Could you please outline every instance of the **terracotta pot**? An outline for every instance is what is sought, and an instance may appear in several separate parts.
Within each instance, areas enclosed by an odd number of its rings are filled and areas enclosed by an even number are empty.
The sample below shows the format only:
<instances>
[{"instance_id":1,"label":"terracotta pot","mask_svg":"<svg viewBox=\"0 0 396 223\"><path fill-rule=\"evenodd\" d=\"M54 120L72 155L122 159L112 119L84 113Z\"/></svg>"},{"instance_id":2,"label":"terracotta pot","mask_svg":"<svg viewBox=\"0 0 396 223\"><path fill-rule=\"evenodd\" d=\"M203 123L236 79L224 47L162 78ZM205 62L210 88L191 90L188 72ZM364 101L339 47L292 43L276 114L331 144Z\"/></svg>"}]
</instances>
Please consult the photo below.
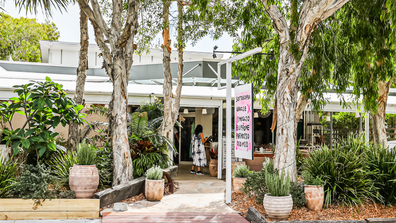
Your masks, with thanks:
<instances>
[{"instance_id":1,"label":"terracotta pot","mask_svg":"<svg viewBox=\"0 0 396 223\"><path fill-rule=\"evenodd\" d=\"M98 171L96 167L96 165L79 165L75 164L70 168L69 177L69 183L70 189L74 191L77 199L88 199L93 198L93 196L99 184L99 176Z\"/></svg>"},{"instance_id":2,"label":"terracotta pot","mask_svg":"<svg viewBox=\"0 0 396 223\"><path fill-rule=\"evenodd\" d=\"M235 177L233 179L233 187L235 192L242 192L241 190L243 186L243 183L245 183L247 178L243 178Z\"/></svg>"},{"instance_id":3,"label":"terracotta pot","mask_svg":"<svg viewBox=\"0 0 396 223\"><path fill-rule=\"evenodd\" d=\"M215 177L217 176L218 170L218 160L216 159L211 159L209 164L209 168L210 176Z\"/></svg>"},{"instance_id":4,"label":"terracotta pot","mask_svg":"<svg viewBox=\"0 0 396 223\"><path fill-rule=\"evenodd\" d=\"M265 210L268 215L268 217L272 220L280 221L281 220L287 220L293 207L293 202L292 197L291 195L285 196L270 196L270 194L265 194L264 201L263 200L264 208Z\"/></svg>"},{"instance_id":5,"label":"terracotta pot","mask_svg":"<svg viewBox=\"0 0 396 223\"><path fill-rule=\"evenodd\" d=\"M322 186L310 185L305 185L304 189L306 201L307 201L306 205L310 210L318 212L322 209L324 201L324 189Z\"/></svg>"},{"instance_id":6,"label":"terracotta pot","mask_svg":"<svg viewBox=\"0 0 396 223\"><path fill-rule=\"evenodd\" d=\"M145 185L145 196L147 200L152 201L160 201L162 198L164 194L164 179L160 180L150 180L146 178Z\"/></svg>"}]
</instances>

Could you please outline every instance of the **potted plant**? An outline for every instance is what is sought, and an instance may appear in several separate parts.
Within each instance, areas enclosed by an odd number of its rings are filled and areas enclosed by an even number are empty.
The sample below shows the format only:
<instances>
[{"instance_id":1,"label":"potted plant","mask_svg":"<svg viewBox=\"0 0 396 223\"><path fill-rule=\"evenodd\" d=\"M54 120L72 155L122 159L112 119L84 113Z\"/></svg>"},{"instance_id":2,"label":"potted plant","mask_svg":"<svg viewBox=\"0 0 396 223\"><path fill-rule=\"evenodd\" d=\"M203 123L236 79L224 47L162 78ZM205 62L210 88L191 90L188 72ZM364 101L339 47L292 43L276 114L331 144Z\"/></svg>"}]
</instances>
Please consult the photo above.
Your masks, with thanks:
<instances>
[{"instance_id":1,"label":"potted plant","mask_svg":"<svg viewBox=\"0 0 396 223\"><path fill-rule=\"evenodd\" d=\"M146 173L145 190L145 196L147 200L152 201L159 201L162 199L164 192L164 179L162 179L163 175L163 170L158 166L154 166L149 169L148 169Z\"/></svg>"},{"instance_id":2,"label":"potted plant","mask_svg":"<svg viewBox=\"0 0 396 223\"><path fill-rule=\"evenodd\" d=\"M286 176L284 171L282 171L280 177L277 171L272 172L265 170L265 183L269 193L265 194L263 204L264 204L264 208L270 219L278 221L281 220L287 220L289 216L293 206L293 202L292 197L290 194L290 185L291 187L290 179L288 175Z\"/></svg>"},{"instance_id":3,"label":"potted plant","mask_svg":"<svg viewBox=\"0 0 396 223\"><path fill-rule=\"evenodd\" d=\"M246 181L246 180L249 175L249 169L245 164L241 164L236 167L233 174L234 176L233 183L234 191L237 192L242 192L241 189L243 185Z\"/></svg>"},{"instance_id":4,"label":"potted plant","mask_svg":"<svg viewBox=\"0 0 396 223\"><path fill-rule=\"evenodd\" d=\"M303 175L304 182L305 186L304 187L305 197L307 202L306 204L309 209L313 211L319 212L322 209L324 200L324 180L319 176L314 177L308 171L304 171L302 175Z\"/></svg>"},{"instance_id":5,"label":"potted plant","mask_svg":"<svg viewBox=\"0 0 396 223\"><path fill-rule=\"evenodd\" d=\"M77 199L87 199L92 198L99 184L99 177L98 170L96 167L96 160L97 156L96 152L96 148L90 145L86 144L85 140L77 147L77 164L75 164L70 168L69 177L69 185L71 190L75 191L75 195Z\"/></svg>"}]
</instances>

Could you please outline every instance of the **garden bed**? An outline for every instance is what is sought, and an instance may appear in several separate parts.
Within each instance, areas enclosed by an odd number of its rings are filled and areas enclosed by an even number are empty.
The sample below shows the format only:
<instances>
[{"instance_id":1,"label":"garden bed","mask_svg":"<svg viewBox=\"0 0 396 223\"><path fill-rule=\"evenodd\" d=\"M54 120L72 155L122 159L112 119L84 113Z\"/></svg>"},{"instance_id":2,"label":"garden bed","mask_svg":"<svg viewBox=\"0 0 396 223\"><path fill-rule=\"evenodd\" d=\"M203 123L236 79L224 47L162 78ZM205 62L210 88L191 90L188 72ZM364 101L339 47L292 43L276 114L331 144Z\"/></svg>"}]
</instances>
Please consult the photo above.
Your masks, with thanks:
<instances>
[{"instance_id":1,"label":"garden bed","mask_svg":"<svg viewBox=\"0 0 396 223\"><path fill-rule=\"evenodd\" d=\"M44 200L20 199L0 199L0 220L28 220L51 219L95 219L99 218L99 213L100 199L54 199L50 200L48 199Z\"/></svg>"},{"instance_id":2,"label":"garden bed","mask_svg":"<svg viewBox=\"0 0 396 223\"><path fill-rule=\"evenodd\" d=\"M337 206L334 205L328 208L325 208L319 213L314 212L305 207L300 209L294 208L293 209L288 220L290 221L303 220L364 220L368 218L396 218L396 207L388 207L381 204L366 204L363 206L359 207L360 215L355 207L351 209L347 207ZM232 202L228 205L233 209L242 213L245 218L249 207L253 207L262 215L269 221L268 217L264 209L263 205L256 202L254 197L248 197L243 193L232 192Z\"/></svg>"}]
</instances>

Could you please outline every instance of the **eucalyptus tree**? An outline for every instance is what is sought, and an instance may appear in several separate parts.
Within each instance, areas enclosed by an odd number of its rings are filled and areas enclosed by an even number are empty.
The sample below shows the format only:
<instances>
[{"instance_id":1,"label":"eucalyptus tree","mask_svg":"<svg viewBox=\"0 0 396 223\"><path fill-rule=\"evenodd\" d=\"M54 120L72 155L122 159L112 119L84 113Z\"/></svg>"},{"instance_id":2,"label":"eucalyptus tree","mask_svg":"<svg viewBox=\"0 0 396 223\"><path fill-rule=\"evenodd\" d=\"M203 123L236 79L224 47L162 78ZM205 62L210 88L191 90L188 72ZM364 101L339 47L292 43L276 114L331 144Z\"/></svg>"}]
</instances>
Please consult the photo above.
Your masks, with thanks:
<instances>
[{"instance_id":1,"label":"eucalyptus tree","mask_svg":"<svg viewBox=\"0 0 396 223\"><path fill-rule=\"evenodd\" d=\"M275 40L268 44L276 47L275 52L278 58L277 64L272 63L271 67L277 66L276 89L268 89L274 92L275 96L273 128L276 122L276 137L277 141L274 162L275 168L280 169L285 169L289 174L292 181L296 181L297 174L295 161L296 147L296 128L295 124L297 104L298 103L299 81L302 76L305 60L309 55L310 43L312 34L321 22L331 16L349 0L310 0L300 1L296 0L286 1L272 1L274 0L251 1L233 0L229 5L234 5L242 11L247 12L248 7L253 7L260 8L263 14L262 18L252 17L247 13L244 16L245 20L252 20L260 24L263 28L249 34L252 36L260 36L257 42L263 44L267 39L262 36L270 36ZM219 0L212 2L205 0L196 0L202 11L208 11L208 6L213 5L214 10L225 9L217 5L226 5ZM223 20L229 19L234 20L231 15ZM275 78L271 74L269 78ZM271 29L267 28L272 25ZM251 60L255 60L256 56ZM264 35L262 33L268 33Z\"/></svg>"},{"instance_id":2,"label":"eucalyptus tree","mask_svg":"<svg viewBox=\"0 0 396 223\"><path fill-rule=\"evenodd\" d=\"M103 66L113 85L112 97L109 106L109 128L112 139L113 157L114 166L113 173L113 186L128 182L133 179L133 168L131 156L129 149L127 129L127 113L129 72L133 62L133 58L134 50L138 47L135 43L135 36L138 31L138 18L141 2L136 0L130 0L124 4L122 0L112 0L112 6L113 12L111 16L111 25L106 24L102 11L97 0L91 0L89 3L84 0L77 0L80 7L87 16L94 28L95 40L101 50L103 59ZM126 13L126 18L123 26L122 13Z\"/></svg>"}]
</instances>

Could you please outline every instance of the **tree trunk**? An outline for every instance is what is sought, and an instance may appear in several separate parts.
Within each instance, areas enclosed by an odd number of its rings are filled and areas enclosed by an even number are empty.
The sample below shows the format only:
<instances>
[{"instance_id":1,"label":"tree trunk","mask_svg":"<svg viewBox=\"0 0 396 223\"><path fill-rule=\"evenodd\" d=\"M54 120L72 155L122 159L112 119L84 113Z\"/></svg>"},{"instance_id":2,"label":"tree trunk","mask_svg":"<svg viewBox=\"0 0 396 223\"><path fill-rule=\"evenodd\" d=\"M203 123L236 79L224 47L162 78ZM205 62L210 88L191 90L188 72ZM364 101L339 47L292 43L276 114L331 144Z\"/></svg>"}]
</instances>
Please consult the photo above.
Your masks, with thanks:
<instances>
[{"instance_id":1,"label":"tree trunk","mask_svg":"<svg viewBox=\"0 0 396 223\"><path fill-rule=\"evenodd\" d=\"M296 111L295 126L297 127L298 123L301 118L303 111L304 113L305 108L308 103L308 101L306 97L302 94L301 94L298 100L298 102L297 106Z\"/></svg>"},{"instance_id":2,"label":"tree trunk","mask_svg":"<svg viewBox=\"0 0 396 223\"><path fill-rule=\"evenodd\" d=\"M133 179L133 168L132 161L130 153L127 130L127 104L128 102L127 97L128 93L127 89L128 85L128 76L124 68L125 66L124 61L120 58L114 58L114 67L112 71L113 81L113 92L111 101L112 109L110 112L111 121L111 125L109 126L111 130L113 151L114 166L113 175L113 186L125 183Z\"/></svg>"},{"instance_id":3,"label":"tree trunk","mask_svg":"<svg viewBox=\"0 0 396 223\"><path fill-rule=\"evenodd\" d=\"M172 110L173 110L172 106L173 102L172 85L172 77L170 65L171 46L170 48L171 42L169 36L169 13L170 1L165 1L163 9L163 25L164 23L163 38L164 42L162 46L163 52L163 56L164 78L163 90L164 100L164 119L162 125L162 135L172 140L172 135L170 134L173 128L172 121Z\"/></svg>"},{"instance_id":4,"label":"tree trunk","mask_svg":"<svg viewBox=\"0 0 396 223\"><path fill-rule=\"evenodd\" d=\"M86 74L86 70L88 70L88 44L89 46L88 38L89 40L88 31L88 18L84 12L80 8L80 46L79 65L77 69L77 74L76 89L74 99L77 104L82 105L83 103L84 90L85 86ZM78 125L73 122L69 122L68 140L68 144L70 147L70 149L76 151L77 146L80 141L80 130Z\"/></svg>"},{"instance_id":5,"label":"tree trunk","mask_svg":"<svg viewBox=\"0 0 396 223\"><path fill-rule=\"evenodd\" d=\"M378 84L379 92L379 98L378 100L379 104L377 112L373 114L373 135L375 145L387 145L387 141L386 126L385 117L387 102L388 97L389 93L389 89L392 82L392 80L391 80L387 82L381 81L380 80Z\"/></svg>"},{"instance_id":6,"label":"tree trunk","mask_svg":"<svg viewBox=\"0 0 396 223\"><path fill-rule=\"evenodd\" d=\"M280 51L280 57L278 67L278 71L279 79L276 92L277 106L276 152L274 158L274 167L280 171L285 170L289 175L291 181L296 182L297 178L297 169L295 160L296 152L296 124L295 126L298 91L298 77L296 68L301 69L301 68L290 62L294 60L292 55L287 51L287 47L283 44Z\"/></svg>"}]
</instances>

